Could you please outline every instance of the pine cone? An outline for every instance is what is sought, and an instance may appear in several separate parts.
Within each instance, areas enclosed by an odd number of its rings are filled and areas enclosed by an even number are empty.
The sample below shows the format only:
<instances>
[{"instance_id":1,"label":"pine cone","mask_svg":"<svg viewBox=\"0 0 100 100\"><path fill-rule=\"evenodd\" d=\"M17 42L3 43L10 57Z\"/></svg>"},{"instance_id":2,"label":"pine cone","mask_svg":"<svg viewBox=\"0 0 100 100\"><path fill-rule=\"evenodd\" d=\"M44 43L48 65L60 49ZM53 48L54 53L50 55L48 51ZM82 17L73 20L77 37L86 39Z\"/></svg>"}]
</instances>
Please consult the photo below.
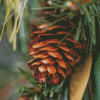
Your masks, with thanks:
<instances>
[{"instance_id":1,"label":"pine cone","mask_svg":"<svg viewBox=\"0 0 100 100\"><path fill-rule=\"evenodd\" d=\"M33 77L37 79L41 83L46 81L46 82L50 84L52 83L57 84L57 83L62 81L65 77L71 74L71 67L75 65L76 63L80 62L81 57L80 56L81 52L82 54L82 46L81 42L76 41L74 40L76 31L78 29L73 29L73 31L69 34L68 32L73 28L74 24L68 20L67 19L63 19L63 20L59 22L54 25L47 28L45 29L47 30L41 30L51 24L49 23L45 23L41 25L36 27L36 31L32 32L30 36L32 40L30 44L29 42L29 48L30 52L28 56L32 56L34 58L28 62L28 66L29 66L32 71L33 69ZM62 39L62 38L67 35L68 35L66 39L59 45L58 44ZM82 34L81 30L80 33Z\"/></svg>"}]
</instances>

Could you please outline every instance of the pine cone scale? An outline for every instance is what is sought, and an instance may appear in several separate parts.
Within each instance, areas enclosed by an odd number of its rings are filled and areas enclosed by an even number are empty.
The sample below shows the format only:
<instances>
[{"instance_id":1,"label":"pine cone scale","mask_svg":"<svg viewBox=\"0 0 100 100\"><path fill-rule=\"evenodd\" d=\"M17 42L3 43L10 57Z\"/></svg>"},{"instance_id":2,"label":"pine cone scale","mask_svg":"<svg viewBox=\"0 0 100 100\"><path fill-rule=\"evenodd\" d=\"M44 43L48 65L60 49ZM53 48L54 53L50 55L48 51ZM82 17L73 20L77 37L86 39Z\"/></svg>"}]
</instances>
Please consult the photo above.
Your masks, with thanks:
<instances>
[{"instance_id":1,"label":"pine cone scale","mask_svg":"<svg viewBox=\"0 0 100 100\"><path fill-rule=\"evenodd\" d=\"M68 47L60 45L61 46L55 45L57 46L61 49L72 54L72 53Z\"/></svg>"},{"instance_id":2,"label":"pine cone scale","mask_svg":"<svg viewBox=\"0 0 100 100\"><path fill-rule=\"evenodd\" d=\"M41 51L57 51L59 49L52 46L53 45L48 45L48 46L41 48L38 49Z\"/></svg>"},{"instance_id":3,"label":"pine cone scale","mask_svg":"<svg viewBox=\"0 0 100 100\"><path fill-rule=\"evenodd\" d=\"M51 74L55 74L57 71L55 67L56 66L51 66L47 67L48 72Z\"/></svg>"},{"instance_id":4,"label":"pine cone scale","mask_svg":"<svg viewBox=\"0 0 100 100\"><path fill-rule=\"evenodd\" d=\"M57 65L58 73L60 73L61 74L64 79L66 75L65 74L63 70L58 66Z\"/></svg>"},{"instance_id":5,"label":"pine cone scale","mask_svg":"<svg viewBox=\"0 0 100 100\"><path fill-rule=\"evenodd\" d=\"M67 58L73 61L74 63L75 61L71 55L66 52L63 52L63 53L66 57Z\"/></svg>"},{"instance_id":6,"label":"pine cone scale","mask_svg":"<svg viewBox=\"0 0 100 100\"><path fill-rule=\"evenodd\" d=\"M38 28L36 29L42 29L48 26L49 25L51 24L49 23L45 23L36 27Z\"/></svg>"},{"instance_id":7,"label":"pine cone scale","mask_svg":"<svg viewBox=\"0 0 100 100\"><path fill-rule=\"evenodd\" d=\"M67 69L67 67L63 59L62 60L56 59L57 62L60 67Z\"/></svg>"},{"instance_id":8,"label":"pine cone scale","mask_svg":"<svg viewBox=\"0 0 100 100\"><path fill-rule=\"evenodd\" d=\"M50 58L48 58L41 60L42 63L52 65L56 62L54 61L53 60L53 59L49 57Z\"/></svg>"},{"instance_id":9,"label":"pine cone scale","mask_svg":"<svg viewBox=\"0 0 100 100\"><path fill-rule=\"evenodd\" d=\"M32 47L32 48L36 48L43 47L48 45L50 44L45 41L42 41L42 42L34 44Z\"/></svg>"},{"instance_id":10,"label":"pine cone scale","mask_svg":"<svg viewBox=\"0 0 100 100\"><path fill-rule=\"evenodd\" d=\"M47 66L45 65L40 65L38 68L39 71L42 72L46 72L47 70Z\"/></svg>"},{"instance_id":11,"label":"pine cone scale","mask_svg":"<svg viewBox=\"0 0 100 100\"><path fill-rule=\"evenodd\" d=\"M43 52L41 53L37 53L39 54L32 55L34 59L39 59L40 58L41 59L49 57L49 55L47 53Z\"/></svg>"},{"instance_id":12,"label":"pine cone scale","mask_svg":"<svg viewBox=\"0 0 100 100\"><path fill-rule=\"evenodd\" d=\"M48 54L55 58L62 59L64 58L58 53L60 52L56 51L54 52L47 52Z\"/></svg>"}]
</instances>

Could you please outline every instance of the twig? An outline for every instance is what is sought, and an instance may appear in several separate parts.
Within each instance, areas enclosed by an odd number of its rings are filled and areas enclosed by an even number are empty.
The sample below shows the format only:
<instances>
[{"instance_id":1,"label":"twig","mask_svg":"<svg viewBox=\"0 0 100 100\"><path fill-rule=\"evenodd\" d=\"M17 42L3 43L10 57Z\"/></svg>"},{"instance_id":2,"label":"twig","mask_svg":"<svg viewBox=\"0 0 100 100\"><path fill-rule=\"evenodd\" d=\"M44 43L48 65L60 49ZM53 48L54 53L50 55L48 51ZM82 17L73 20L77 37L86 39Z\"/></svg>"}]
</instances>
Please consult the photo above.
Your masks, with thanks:
<instances>
[{"instance_id":1,"label":"twig","mask_svg":"<svg viewBox=\"0 0 100 100\"><path fill-rule=\"evenodd\" d=\"M88 85L90 96L90 100L93 100L93 95L91 89L90 81L89 80Z\"/></svg>"}]
</instances>

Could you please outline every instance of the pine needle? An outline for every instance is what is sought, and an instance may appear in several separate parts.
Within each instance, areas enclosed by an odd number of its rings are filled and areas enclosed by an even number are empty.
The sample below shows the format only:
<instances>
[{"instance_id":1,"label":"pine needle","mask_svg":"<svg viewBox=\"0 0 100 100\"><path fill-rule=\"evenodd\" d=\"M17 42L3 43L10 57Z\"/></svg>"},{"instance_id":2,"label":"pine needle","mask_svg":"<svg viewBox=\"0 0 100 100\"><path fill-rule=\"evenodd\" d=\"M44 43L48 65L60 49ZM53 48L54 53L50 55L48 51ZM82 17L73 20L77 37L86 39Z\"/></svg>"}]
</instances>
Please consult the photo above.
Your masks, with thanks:
<instances>
[{"instance_id":1,"label":"pine needle","mask_svg":"<svg viewBox=\"0 0 100 100\"><path fill-rule=\"evenodd\" d=\"M7 1L9 0L6 1L6 0L4 2L6 13L5 19L1 33L0 38L0 42L1 42L5 27L7 24L7 33L9 42L12 43L13 47L13 50L16 51L17 47L16 42L17 44L17 35L16 34L18 33L20 26L20 25L22 21L23 14L25 7L26 4L28 0L20 0L22 1L18 0L13 0L15 1L11 0ZM12 19L10 19L14 16L15 16L14 19L15 19L14 22L14 27L12 27ZM10 12L14 11L13 12L13 13ZM0 1L1 3L1 0ZM23 9L20 9L21 8Z\"/></svg>"},{"instance_id":2,"label":"pine needle","mask_svg":"<svg viewBox=\"0 0 100 100\"><path fill-rule=\"evenodd\" d=\"M65 18L68 18L68 15L67 15L63 17L62 17L59 19L53 22L42 30L43 31L47 29L49 27L60 21Z\"/></svg>"},{"instance_id":3,"label":"pine needle","mask_svg":"<svg viewBox=\"0 0 100 100\"><path fill-rule=\"evenodd\" d=\"M77 31L76 30L75 40L78 41L79 39L81 27L81 17L80 19Z\"/></svg>"},{"instance_id":4,"label":"pine needle","mask_svg":"<svg viewBox=\"0 0 100 100\"><path fill-rule=\"evenodd\" d=\"M18 33L22 19L24 10L27 2L27 0L25 0L24 3L23 8L22 9L19 9L19 16L20 14L19 19L19 25L18 23L17 33ZM20 11L21 10L21 13Z\"/></svg>"},{"instance_id":5,"label":"pine needle","mask_svg":"<svg viewBox=\"0 0 100 100\"><path fill-rule=\"evenodd\" d=\"M89 23L91 23L91 18L87 9L85 5L83 5L83 8L85 12Z\"/></svg>"},{"instance_id":6,"label":"pine needle","mask_svg":"<svg viewBox=\"0 0 100 100\"><path fill-rule=\"evenodd\" d=\"M16 33L13 39L13 51L16 51L17 49L17 35Z\"/></svg>"},{"instance_id":7,"label":"pine needle","mask_svg":"<svg viewBox=\"0 0 100 100\"><path fill-rule=\"evenodd\" d=\"M8 20L10 21L6 23L7 35L9 41L11 34L11 33L13 29L12 24L12 20Z\"/></svg>"},{"instance_id":8,"label":"pine needle","mask_svg":"<svg viewBox=\"0 0 100 100\"><path fill-rule=\"evenodd\" d=\"M89 93L90 91L90 96L91 100L93 100L93 95L91 89L90 80L88 83Z\"/></svg>"},{"instance_id":9,"label":"pine needle","mask_svg":"<svg viewBox=\"0 0 100 100\"><path fill-rule=\"evenodd\" d=\"M57 44L60 45L65 39L73 30L74 28L75 30L75 28L78 23L77 23L67 35Z\"/></svg>"},{"instance_id":10,"label":"pine needle","mask_svg":"<svg viewBox=\"0 0 100 100\"><path fill-rule=\"evenodd\" d=\"M29 61L27 58L21 55L20 57L27 62Z\"/></svg>"},{"instance_id":11,"label":"pine needle","mask_svg":"<svg viewBox=\"0 0 100 100\"><path fill-rule=\"evenodd\" d=\"M18 14L16 12L15 17L15 22L13 31L11 35L11 36L14 35L12 38L12 41L9 41L13 43L13 51L16 51L17 47L17 36L16 31L18 18Z\"/></svg>"},{"instance_id":12,"label":"pine needle","mask_svg":"<svg viewBox=\"0 0 100 100\"><path fill-rule=\"evenodd\" d=\"M57 0L57 4L59 4L59 0ZM56 14L57 9L56 7L55 12Z\"/></svg>"},{"instance_id":13,"label":"pine needle","mask_svg":"<svg viewBox=\"0 0 100 100\"><path fill-rule=\"evenodd\" d=\"M5 19L3 26L0 37L0 44L1 42L4 31L6 23L6 21L10 13L10 9L8 9L6 14Z\"/></svg>"},{"instance_id":14,"label":"pine needle","mask_svg":"<svg viewBox=\"0 0 100 100\"><path fill-rule=\"evenodd\" d=\"M15 16L14 27L10 38L10 42L12 42L15 34L17 34L17 25L19 17L19 13L17 12L16 11ZM22 0L21 4L19 5L21 8L22 4L23 0ZM15 1L15 4L19 4L19 2Z\"/></svg>"},{"instance_id":15,"label":"pine needle","mask_svg":"<svg viewBox=\"0 0 100 100\"><path fill-rule=\"evenodd\" d=\"M35 10L39 10L48 9L52 9L56 7L40 7L38 8L31 8L31 9Z\"/></svg>"},{"instance_id":16,"label":"pine needle","mask_svg":"<svg viewBox=\"0 0 100 100\"><path fill-rule=\"evenodd\" d=\"M8 41L10 38L10 36L13 29L12 24L11 16L9 16L6 21L6 25L7 33ZM9 9L10 11L10 6L3 6L5 7L6 14L8 11ZM5 5L7 4L7 1L5 1Z\"/></svg>"},{"instance_id":17,"label":"pine needle","mask_svg":"<svg viewBox=\"0 0 100 100\"><path fill-rule=\"evenodd\" d=\"M15 34L16 34L17 31L15 30L17 29L18 17L17 12L15 15L15 21L13 30L10 38L10 42L12 42Z\"/></svg>"},{"instance_id":18,"label":"pine needle","mask_svg":"<svg viewBox=\"0 0 100 100\"><path fill-rule=\"evenodd\" d=\"M100 13L95 4L93 3L92 5L96 12L100 15Z\"/></svg>"},{"instance_id":19,"label":"pine needle","mask_svg":"<svg viewBox=\"0 0 100 100\"><path fill-rule=\"evenodd\" d=\"M94 14L90 13L91 17L92 16L100 17L100 15L98 14Z\"/></svg>"}]
</instances>

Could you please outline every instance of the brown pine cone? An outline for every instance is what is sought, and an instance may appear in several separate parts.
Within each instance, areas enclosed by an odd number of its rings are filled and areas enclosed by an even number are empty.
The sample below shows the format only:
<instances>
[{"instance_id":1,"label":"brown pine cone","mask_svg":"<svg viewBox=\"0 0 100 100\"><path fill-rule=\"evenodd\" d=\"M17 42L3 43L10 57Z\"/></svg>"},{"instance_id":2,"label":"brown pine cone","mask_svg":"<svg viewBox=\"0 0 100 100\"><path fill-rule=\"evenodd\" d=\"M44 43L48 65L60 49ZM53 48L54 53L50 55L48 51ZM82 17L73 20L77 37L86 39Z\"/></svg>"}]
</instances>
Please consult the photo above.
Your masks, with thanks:
<instances>
[{"instance_id":1,"label":"brown pine cone","mask_svg":"<svg viewBox=\"0 0 100 100\"><path fill-rule=\"evenodd\" d=\"M28 66L29 66L32 71L33 69L33 77L37 79L40 83L44 82L57 84L57 83L62 81L65 77L71 74L71 67L75 65L76 63L80 62L81 56L80 56L82 52L83 47L82 43L74 40L76 31L78 29L73 29L73 31L71 33L67 33L73 28L74 24L73 23L66 19L63 19L63 20L59 22L54 25L47 28L45 29L47 30L41 30L51 24L49 23L45 23L41 25L36 27L36 31L32 32L30 36L32 40L30 44L29 42L29 48L30 52L28 56L32 56L34 58L28 62ZM68 35L63 42L59 45L58 44L62 39L62 38L67 35ZM80 31L81 34L79 35L82 35L82 32Z\"/></svg>"}]
</instances>

